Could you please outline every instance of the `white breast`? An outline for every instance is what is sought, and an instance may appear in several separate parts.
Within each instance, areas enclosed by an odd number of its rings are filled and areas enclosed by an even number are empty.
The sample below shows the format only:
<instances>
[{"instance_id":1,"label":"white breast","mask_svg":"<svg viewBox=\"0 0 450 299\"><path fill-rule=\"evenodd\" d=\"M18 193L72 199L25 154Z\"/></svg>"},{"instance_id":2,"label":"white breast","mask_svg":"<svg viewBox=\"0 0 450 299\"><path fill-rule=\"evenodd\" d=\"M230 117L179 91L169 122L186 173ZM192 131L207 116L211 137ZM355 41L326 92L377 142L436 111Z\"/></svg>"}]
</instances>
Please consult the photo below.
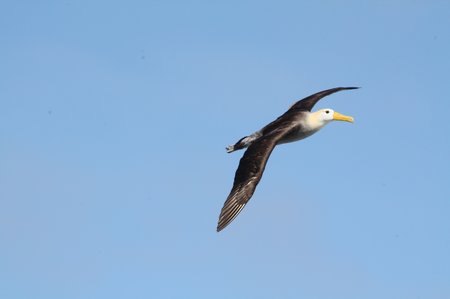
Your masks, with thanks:
<instances>
[{"instance_id":1,"label":"white breast","mask_svg":"<svg viewBox=\"0 0 450 299\"><path fill-rule=\"evenodd\" d=\"M312 135L321 129L325 124L325 123L318 120L316 113L308 113L304 114L304 118L300 121L298 126L296 130L289 134L278 143L280 144L294 142L303 139Z\"/></svg>"}]
</instances>

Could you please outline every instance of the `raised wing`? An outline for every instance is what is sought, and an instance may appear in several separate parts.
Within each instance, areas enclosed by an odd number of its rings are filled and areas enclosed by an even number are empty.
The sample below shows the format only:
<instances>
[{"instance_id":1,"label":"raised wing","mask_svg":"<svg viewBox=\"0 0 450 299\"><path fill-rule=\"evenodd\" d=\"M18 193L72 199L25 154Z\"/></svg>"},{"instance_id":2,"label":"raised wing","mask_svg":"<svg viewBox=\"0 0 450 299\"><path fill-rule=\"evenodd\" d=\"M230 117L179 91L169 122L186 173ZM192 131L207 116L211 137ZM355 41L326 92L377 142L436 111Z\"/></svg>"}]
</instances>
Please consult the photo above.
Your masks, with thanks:
<instances>
[{"instance_id":1,"label":"raised wing","mask_svg":"<svg viewBox=\"0 0 450 299\"><path fill-rule=\"evenodd\" d=\"M293 105L292 105L288 111L297 110L310 111L319 100L333 93L344 90L358 89L360 87L336 87L338 88L334 88L322 91L309 96L297 102Z\"/></svg>"},{"instance_id":2,"label":"raised wing","mask_svg":"<svg viewBox=\"0 0 450 299\"><path fill-rule=\"evenodd\" d=\"M278 142L284 136L289 133L294 125L292 122L286 122L282 124L275 130L253 142L248 148L241 159L237 170L236 170L233 187L221 211L217 228L218 232L225 228L228 224L232 222L245 206L253 194L263 174L266 164L271 153Z\"/></svg>"}]
</instances>

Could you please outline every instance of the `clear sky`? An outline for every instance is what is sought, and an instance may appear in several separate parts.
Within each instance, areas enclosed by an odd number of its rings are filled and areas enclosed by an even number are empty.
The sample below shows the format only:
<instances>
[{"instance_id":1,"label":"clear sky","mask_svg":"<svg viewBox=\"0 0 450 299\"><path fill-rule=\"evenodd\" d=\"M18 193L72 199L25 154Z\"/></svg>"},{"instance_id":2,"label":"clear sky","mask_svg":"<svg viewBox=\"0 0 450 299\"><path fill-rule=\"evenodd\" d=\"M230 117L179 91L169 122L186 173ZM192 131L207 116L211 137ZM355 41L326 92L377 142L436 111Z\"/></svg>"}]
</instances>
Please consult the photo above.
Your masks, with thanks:
<instances>
[{"instance_id":1,"label":"clear sky","mask_svg":"<svg viewBox=\"0 0 450 299\"><path fill-rule=\"evenodd\" d=\"M140 298L282 298L353 299L450 298L450 1L68 1L1 1L0 13L0 297L9 299ZM219 212L230 190L236 168L243 151L226 155L225 146L256 130L280 115L295 101L320 90L339 86L362 86L359 90L344 91L326 98L315 108L330 108L355 117L355 123L333 123L309 139L276 148L252 200L234 222L219 234L215 232Z\"/></svg>"}]
</instances>

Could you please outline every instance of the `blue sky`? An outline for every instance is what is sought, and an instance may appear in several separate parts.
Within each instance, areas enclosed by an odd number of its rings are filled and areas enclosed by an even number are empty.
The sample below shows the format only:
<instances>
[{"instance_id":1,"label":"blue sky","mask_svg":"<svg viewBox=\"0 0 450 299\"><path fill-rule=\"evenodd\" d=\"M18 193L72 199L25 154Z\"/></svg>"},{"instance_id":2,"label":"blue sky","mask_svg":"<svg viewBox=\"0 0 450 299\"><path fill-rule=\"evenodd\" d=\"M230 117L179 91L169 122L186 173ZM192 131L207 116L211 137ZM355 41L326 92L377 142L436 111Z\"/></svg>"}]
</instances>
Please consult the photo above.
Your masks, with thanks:
<instances>
[{"instance_id":1,"label":"blue sky","mask_svg":"<svg viewBox=\"0 0 450 299\"><path fill-rule=\"evenodd\" d=\"M0 298L344 298L450 298L450 140L449 135L450 3L443 1L281 1L4 1L0 2ZM215 232L219 211L231 188L234 173L242 153L225 154L225 146L254 131L281 115L293 102L315 92L337 86L362 86L359 90L338 92L319 103L316 108L330 108L355 117L355 124L334 123L302 142L276 147L252 200L235 221L219 234Z\"/></svg>"}]
</instances>

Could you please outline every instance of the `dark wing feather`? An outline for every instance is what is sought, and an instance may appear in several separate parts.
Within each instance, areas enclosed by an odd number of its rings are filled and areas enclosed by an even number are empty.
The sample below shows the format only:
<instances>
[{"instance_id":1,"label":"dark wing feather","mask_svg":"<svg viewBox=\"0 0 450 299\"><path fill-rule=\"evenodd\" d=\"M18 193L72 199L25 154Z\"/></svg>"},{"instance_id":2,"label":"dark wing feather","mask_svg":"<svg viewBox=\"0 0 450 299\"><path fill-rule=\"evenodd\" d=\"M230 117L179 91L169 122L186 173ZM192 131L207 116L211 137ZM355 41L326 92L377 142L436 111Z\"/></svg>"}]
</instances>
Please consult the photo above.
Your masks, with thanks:
<instances>
[{"instance_id":1,"label":"dark wing feather","mask_svg":"<svg viewBox=\"0 0 450 299\"><path fill-rule=\"evenodd\" d=\"M295 103L288 111L295 110L311 111L311 110L318 101L324 97L336 92L344 90L358 89L360 87L336 87L338 88L334 88L322 91L309 96Z\"/></svg>"},{"instance_id":2,"label":"dark wing feather","mask_svg":"<svg viewBox=\"0 0 450 299\"><path fill-rule=\"evenodd\" d=\"M282 137L289 133L294 123L288 121L283 124L283 123L275 130L253 142L248 148L241 159L237 170L236 170L233 187L221 211L217 228L218 232L225 228L228 224L232 222L245 206L253 194L263 174L266 164L271 153L278 142Z\"/></svg>"}]
</instances>

